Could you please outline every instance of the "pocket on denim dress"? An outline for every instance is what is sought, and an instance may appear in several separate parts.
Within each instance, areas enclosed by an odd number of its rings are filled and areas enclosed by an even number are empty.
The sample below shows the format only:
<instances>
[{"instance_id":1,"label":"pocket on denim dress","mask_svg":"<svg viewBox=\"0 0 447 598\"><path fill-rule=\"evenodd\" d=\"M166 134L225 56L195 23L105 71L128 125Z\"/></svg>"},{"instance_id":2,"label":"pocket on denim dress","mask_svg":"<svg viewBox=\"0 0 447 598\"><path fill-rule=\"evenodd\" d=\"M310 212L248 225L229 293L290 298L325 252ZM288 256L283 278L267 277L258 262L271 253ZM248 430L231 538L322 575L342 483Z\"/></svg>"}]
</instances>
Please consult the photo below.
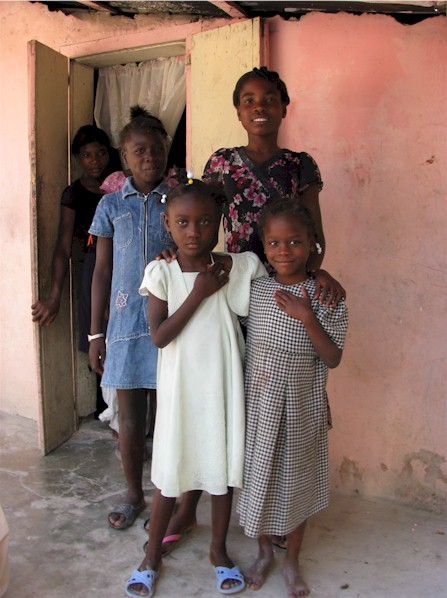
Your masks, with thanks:
<instances>
[{"instance_id":1,"label":"pocket on denim dress","mask_svg":"<svg viewBox=\"0 0 447 598\"><path fill-rule=\"evenodd\" d=\"M129 212L117 218L113 221L114 227L114 241L117 247L122 248L128 246L132 242L133 236L133 229L132 214Z\"/></svg>"}]
</instances>

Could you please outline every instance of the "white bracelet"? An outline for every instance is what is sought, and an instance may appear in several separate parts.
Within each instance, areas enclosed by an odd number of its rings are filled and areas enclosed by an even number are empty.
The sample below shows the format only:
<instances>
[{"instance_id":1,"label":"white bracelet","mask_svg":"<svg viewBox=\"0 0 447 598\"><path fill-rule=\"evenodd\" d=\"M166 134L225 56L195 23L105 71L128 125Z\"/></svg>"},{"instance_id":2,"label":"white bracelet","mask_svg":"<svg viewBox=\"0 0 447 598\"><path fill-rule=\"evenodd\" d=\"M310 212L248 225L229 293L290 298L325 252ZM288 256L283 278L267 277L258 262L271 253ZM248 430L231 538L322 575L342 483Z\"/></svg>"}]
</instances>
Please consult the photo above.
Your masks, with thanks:
<instances>
[{"instance_id":1,"label":"white bracelet","mask_svg":"<svg viewBox=\"0 0 447 598\"><path fill-rule=\"evenodd\" d=\"M100 338L104 338L105 336L105 334L103 333L97 333L99 334L89 335L87 336L88 340L89 343L94 340Z\"/></svg>"}]
</instances>

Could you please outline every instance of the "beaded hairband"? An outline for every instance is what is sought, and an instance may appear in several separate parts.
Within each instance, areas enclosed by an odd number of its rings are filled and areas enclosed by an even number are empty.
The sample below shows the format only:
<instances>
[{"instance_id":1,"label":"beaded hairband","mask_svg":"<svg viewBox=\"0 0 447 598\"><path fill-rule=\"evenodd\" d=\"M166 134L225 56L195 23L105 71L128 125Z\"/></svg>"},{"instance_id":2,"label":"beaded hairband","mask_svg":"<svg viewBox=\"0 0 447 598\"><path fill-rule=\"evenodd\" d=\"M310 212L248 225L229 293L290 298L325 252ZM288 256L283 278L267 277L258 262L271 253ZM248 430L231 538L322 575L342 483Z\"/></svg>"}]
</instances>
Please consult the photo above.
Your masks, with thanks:
<instances>
[{"instance_id":1,"label":"beaded hairband","mask_svg":"<svg viewBox=\"0 0 447 598\"><path fill-rule=\"evenodd\" d=\"M193 184L194 176L192 172L193 171L188 170L186 173L186 175L187 179L186 184L191 185ZM162 194L160 201L161 203L165 204L167 200L167 194ZM176 184L180 184L182 183L178 183Z\"/></svg>"}]
</instances>

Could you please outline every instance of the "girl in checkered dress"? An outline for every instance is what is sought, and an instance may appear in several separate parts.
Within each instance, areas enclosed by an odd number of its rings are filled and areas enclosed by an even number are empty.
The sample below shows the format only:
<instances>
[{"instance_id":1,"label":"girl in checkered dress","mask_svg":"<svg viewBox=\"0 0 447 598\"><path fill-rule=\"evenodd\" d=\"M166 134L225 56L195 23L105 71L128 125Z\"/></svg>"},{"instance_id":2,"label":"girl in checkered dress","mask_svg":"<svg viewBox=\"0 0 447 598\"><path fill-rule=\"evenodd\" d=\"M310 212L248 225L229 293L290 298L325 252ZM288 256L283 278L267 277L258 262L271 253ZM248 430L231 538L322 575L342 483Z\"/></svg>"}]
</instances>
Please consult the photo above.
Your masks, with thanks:
<instances>
[{"instance_id":1,"label":"girl in checkered dress","mask_svg":"<svg viewBox=\"0 0 447 598\"><path fill-rule=\"evenodd\" d=\"M316 250L314 225L310 214L300 201L279 199L273 202L264 209L259 222L259 228L266 256L275 273L274 277L263 277L252 281L249 315L247 319L247 348L245 366L245 383L247 418L244 484L237 509L246 535L258 538L259 554L247 575L247 586L257 590L262 585L273 560L272 535L287 535L287 549L283 570L289 598L307 596L310 590L299 574L298 559L307 519L328 505L328 456L327 441L328 419L326 388L328 368L336 367L341 359L348 318L344 301L326 307L315 300L315 282L305 270L311 253Z\"/></svg>"}]
</instances>

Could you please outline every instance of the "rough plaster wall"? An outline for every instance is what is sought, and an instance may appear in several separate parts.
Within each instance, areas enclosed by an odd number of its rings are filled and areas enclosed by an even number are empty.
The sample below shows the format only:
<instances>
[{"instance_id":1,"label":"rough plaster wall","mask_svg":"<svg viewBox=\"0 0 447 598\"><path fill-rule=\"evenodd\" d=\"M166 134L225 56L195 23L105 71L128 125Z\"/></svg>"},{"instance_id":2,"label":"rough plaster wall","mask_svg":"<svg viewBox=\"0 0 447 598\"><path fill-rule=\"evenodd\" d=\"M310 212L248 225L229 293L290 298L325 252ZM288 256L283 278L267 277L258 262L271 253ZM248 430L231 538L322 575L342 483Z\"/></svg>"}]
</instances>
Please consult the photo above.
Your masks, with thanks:
<instances>
[{"instance_id":1,"label":"rough plaster wall","mask_svg":"<svg viewBox=\"0 0 447 598\"><path fill-rule=\"evenodd\" d=\"M412 26L399 25L393 18L379 15L311 14L294 23L275 19L270 26L271 67L277 69L288 85L292 101L282 132L282 145L309 151L320 165L325 185L321 200L328 250L324 265L347 286L350 326L343 363L329 375L329 394L335 423L330 435L333 486L344 491L393 498L430 508L441 508L447 497L446 458L446 325L447 135L447 94L446 90L447 18L437 17Z\"/></svg>"},{"instance_id":2,"label":"rough plaster wall","mask_svg":"<svg viewBox=\"0 0 447 598\"><path fill-rule=\"evenodd\" d=\"M9 12L23 11L23 5L0 4L0 76L3 83L0 98L1 129L0 160L0 186L1 192L0 229L1 233L0 272L1 289L0 298L0 407L7 411L37 418L36 389L36 373L34 361L33 332L31 322L24 319L30 315L31 282L30 269L29 163L28 157L28 127L27 66L26 44L21 48L15 43L16 29L14 18L9 18ZM16 376L17 363L26 375Z\"/></svg>"}]
</instances>

